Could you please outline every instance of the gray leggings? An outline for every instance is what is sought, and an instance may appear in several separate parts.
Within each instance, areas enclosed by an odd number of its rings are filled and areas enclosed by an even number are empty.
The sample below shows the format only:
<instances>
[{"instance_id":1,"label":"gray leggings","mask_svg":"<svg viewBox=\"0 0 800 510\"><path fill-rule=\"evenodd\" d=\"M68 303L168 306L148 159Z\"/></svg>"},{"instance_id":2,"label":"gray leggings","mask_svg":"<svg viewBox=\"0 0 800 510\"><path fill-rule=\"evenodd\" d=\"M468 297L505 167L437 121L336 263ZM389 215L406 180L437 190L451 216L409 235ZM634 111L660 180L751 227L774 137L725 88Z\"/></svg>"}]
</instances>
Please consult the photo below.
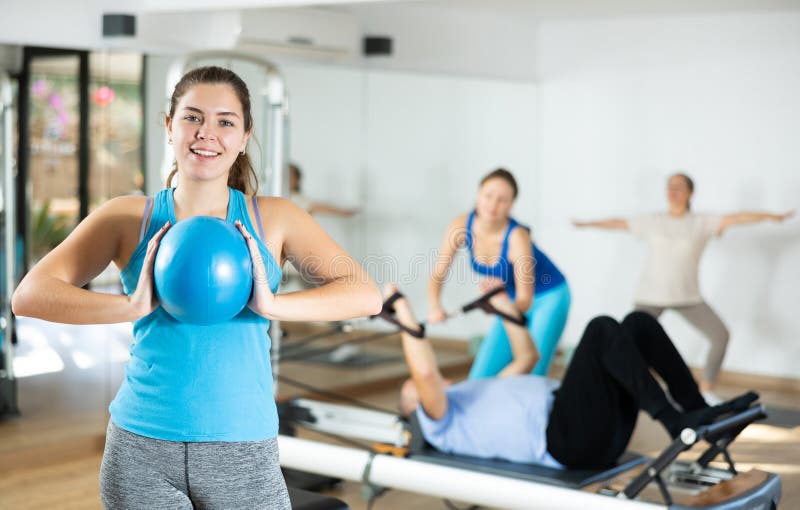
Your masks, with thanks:
<instances>
[{"instance_id":1,"label":"gray leggings","mask_svg":"<svg viewBox=\"0 0 800 510\"><path fill-rule=\"evenodd\" d=\"M277 439L252 442L177 442L154 439L131 433L109 422L100 475L101 500L105 509L168 509L172 510L193 509L267 509L292 510L287 490L279 465Z\"/></svg>"},{"instance_id":2,"label":"gray leggings","mask_svg":"<svg viewBox=\"0 0 800 510\"><path fill-rule=\"evenodd\" d=\"M711 344L703 374L703 381L712 383L716 382L726 350L729 338L728 330L718 315L704 301L698 304L678 306L669 306L665 307L640 304L635 305L636 310L644 311L658 318L664 310L669 309L673 310L682 316L703 334L704 334Z\"/></svg>"}]
</instances>

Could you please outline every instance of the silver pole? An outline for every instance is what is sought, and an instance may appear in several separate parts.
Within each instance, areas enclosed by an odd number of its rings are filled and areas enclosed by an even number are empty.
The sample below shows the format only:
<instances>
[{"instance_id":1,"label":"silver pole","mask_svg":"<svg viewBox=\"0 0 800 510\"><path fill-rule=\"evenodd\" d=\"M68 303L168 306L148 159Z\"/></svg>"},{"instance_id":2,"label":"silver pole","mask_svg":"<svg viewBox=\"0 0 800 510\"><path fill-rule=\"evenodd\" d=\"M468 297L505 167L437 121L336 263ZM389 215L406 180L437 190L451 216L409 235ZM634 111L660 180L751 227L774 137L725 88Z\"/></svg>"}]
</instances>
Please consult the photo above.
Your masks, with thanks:
<instances>
[{"instance_id":1,"label":"silver pole","mask_svg":"<svg viewBox=\"0 0 800 510\"><path fill-rule=\"evenodd\" d=\"M288 122L289 118L289 104L284 82L275 68L267 72L267 84L263 92L266 102L268 125L267 154L267 162L265 170L268 186L268 192L270 196L289 197L288 155L289 151Z\"/></svg>"},{"instance_id":2,"label":"silver pole","mask_svg":"<svg viewBox=\"0 0 800 510\"><path fill-rule=\"evenodd\" d=\"M267 153L263 168L257 171L260 184L266 183L267 195L279 197L289 197L289 189L288 163L289 157L289 138L288 134L289 118L288 98L284 81L277 67L269 61L254 55L228 51L203 51L188 54L174 61L167 74L165 106L167 105L174 89L181 77L199 61L205 59L226 59L230 61L241 61L253 64L264 70L267 80L260 93L264 98L266 122L267 127L265 145ZM271 361L276 396L278 391L277 377L279 372L280 348L282 333L279 321L270 321L269 335L271 339ZM172 166L173 156L171 148L166 141L168 136L165 131L164 145L165 149L162 167L162 179L164 182Z\"/></svg>"},{"instance_id":3,"label":"silver pole","mask_svg":"<svg viewBox=\"0 0 800 510\"><path fill-rule=\"evenodd\" d=\"M2 155L4 230L5 258L5 302L3 303L2 326L3 337L2 350L6 365L4 369L0 366L0 378L14 380L13 361L13 320L11 308L11 297L15 288L16 264L16 255L15 184L13 150L12 110L13 106L13 97L11 83L8 76L4 71L0 70L0 112L2 112L2 143L3 151Z\"/></svg>"}]
</instances>

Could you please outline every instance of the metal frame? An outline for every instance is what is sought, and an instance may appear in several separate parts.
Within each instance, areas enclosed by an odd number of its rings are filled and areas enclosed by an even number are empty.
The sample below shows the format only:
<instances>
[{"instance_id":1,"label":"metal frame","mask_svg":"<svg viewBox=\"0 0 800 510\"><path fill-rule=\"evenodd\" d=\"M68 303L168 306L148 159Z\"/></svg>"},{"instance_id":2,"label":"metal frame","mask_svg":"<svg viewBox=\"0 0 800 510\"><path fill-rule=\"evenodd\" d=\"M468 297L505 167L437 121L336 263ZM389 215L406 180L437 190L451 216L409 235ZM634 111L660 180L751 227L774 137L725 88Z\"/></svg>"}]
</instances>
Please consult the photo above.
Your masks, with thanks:
<instances>
[{"instance_id":1,"label":"metal frame","mask_svg":"<svg viewBox=\"0 0 800 510\"><path fill-rule=\"evenodd\" d=\"M77 57L79 62L78 73L79 113L78 164L78 181L77 185L79 204L79 212L78 223L88 215L89 205L89 150L90 144L89 113L89 52L84 50L34 47L24 47L22 70L20 76L18 94L18 146L16 194L17 228L23 239L22 275L28 272L29 238L29 219L28 205L30 201L30 114L29 110L31 61L38 57L49 57L68 56Z\"/></svg>"},{"instance_id":2,"label":"metal frame","mask_svg":"<svg viewBox=\"0 0 800 510\"><path fill-rule=\"evenodd\" d=\"M13 346L14 326L14 319L11 308L11 297L15 288L16 264L16 195L14 169L13 140L13 93L10 79L7 73L0 68L0 124L2 128L2 160L3 198L5 261L5 266L2 270L6 273L4 294L5 301L2 305L2 314L0 328L3 332L2 347L3 363L0 367L0 384L9 386L9 402L0 402L0 412L5 408L11 412L18 412L16 400L16 386L13 365L14 350Z\"/></svg>"}]
</instances>

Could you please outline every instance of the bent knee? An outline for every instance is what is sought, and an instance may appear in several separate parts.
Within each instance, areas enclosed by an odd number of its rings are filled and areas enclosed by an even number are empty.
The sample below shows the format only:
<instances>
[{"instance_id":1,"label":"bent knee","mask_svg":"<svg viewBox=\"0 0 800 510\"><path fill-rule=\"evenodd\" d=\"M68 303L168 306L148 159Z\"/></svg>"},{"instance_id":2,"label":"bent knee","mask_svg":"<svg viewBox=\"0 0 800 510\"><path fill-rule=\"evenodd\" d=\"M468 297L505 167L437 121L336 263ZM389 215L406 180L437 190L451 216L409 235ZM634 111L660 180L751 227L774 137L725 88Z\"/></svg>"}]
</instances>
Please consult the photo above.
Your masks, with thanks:
<instances>
[{"instance_id":1,"label":"bent knee","mask_svg":"<svg viewBox=\"0 0 800 510\"><path fill-rule=\"evenodd\" d=\"M720 330L714 334L711 338L714 343L723 347L727 345L730 338L730 334L728 329L726 327L722 326Z\"/></svg>"},{"instance_id":2,"label":"bent knee","mask_svg":"<svg viewBox=\"0 0 800 510\"><path fill-rule=\"evenodd\" d=\"M626 315L622 322L624 324L647 324L658 323L658 319L650 313L642 310L634 310Z\"/></svg>"},{"instance_id":3,"label":"bent knee","mask_svg":"<svg viewBox=\"0 0 800 510\"><path fill-rule=\"evenodd\" d=\"M612 317L604 315L600 315L602 316L597 316L590 320L586 328L587 331L605 331L611 329L618 328L620 324L617 320Z\"/></svg>"}]
</instances>

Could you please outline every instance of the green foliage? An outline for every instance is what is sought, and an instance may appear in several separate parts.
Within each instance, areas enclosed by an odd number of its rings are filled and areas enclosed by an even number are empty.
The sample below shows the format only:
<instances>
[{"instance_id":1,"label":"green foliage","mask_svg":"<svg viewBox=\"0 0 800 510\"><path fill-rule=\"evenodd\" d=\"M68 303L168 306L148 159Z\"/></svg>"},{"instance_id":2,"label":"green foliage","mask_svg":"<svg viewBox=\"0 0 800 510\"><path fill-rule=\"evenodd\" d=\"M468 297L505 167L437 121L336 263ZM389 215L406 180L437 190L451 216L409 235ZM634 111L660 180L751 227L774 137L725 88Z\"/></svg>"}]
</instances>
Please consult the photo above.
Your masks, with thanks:
<instances>
[{"instance_id":1,"label":"green foliage","mask_svg":"<svg viewBox=\"0 0 800 510\"><path fill-rule=\"evenodd\" d=\"M63 216L50 213L50 201L46 200L41 206L34 208L31 212L31 243L30 248L33 259L38 260L59 244L67 237L71 230L68 218Z\"/></svg>"}]
</instances>

